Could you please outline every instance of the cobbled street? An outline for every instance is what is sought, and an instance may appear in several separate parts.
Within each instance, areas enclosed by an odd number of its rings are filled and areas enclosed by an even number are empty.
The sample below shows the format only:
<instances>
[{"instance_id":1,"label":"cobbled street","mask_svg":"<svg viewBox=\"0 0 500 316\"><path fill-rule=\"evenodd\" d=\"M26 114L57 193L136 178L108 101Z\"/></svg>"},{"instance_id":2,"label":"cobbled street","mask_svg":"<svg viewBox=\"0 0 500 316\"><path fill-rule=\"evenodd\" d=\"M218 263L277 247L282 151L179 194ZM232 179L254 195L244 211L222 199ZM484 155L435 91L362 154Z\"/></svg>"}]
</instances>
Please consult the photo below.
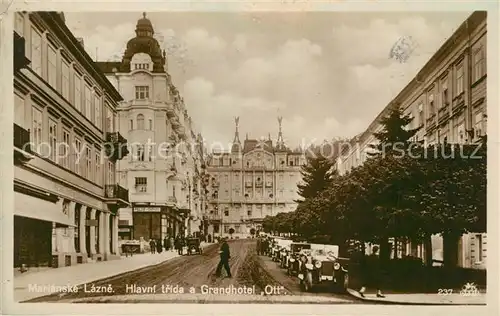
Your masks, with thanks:
<instances>
[{"instance_id":1,"label":"cobbled street","mask_svg":"<svg viewBox=\"0 0 500 316\"><path fill-rule=\"evenodd\" d=\"M266 288L281 288L279 295L290 296L296 296L298 300L304 294L317 296L335 303L337 298L342 299L343 303L354 300L348 296L331 293L327 289L313 293L304 293L300 291L297 279L286 275L286 271L281 268L267 256L258 256L256 252L256 242L252 240L236 240L229 243L231 251L230 267L233 274L232 278L223 277L215 278L215 270L219 260L218 245L211 245L205 248L202 255L186 255L169 260L157 265L137 270L94 282L92 284L98 287L111 285L114 293L93 293L81 291L83 284L77 293L62 294L58 293L37 298L27 302L65 302L95 297L109 296L113 297L127 295L125 302L140 300L138 295L127 293L126 286L135 285L139 287L148 287L156 285L157 290L163 285L170 285L173 289L177 286L184 289L184 294L164 294L159 289L156 296L163 301L181 302L184 296L190 296L188 289L193 286L199 294L201 286L206 285L212 288L221 287L251 287L255 285L256 294L260 295ZM219 296L227 296L228 300L238 300L238 295L231 295L219 294ZM210 303L210 296L205 296Z\"/></svg>"}]
</instances>

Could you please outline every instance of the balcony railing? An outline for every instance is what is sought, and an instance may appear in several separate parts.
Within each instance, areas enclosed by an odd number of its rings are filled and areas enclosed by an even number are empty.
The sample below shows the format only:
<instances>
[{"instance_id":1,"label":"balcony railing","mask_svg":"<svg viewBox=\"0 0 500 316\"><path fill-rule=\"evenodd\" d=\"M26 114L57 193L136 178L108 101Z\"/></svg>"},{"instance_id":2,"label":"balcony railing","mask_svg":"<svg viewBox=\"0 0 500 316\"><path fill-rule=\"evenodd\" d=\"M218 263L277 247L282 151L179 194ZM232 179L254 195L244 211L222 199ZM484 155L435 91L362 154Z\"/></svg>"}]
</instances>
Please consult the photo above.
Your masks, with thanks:
<instances>
[{"instance_id":1,"label":"balcony railing","mask_svg":"<svg viewBox=\"0 0 500 316\"><path fill-rule=\"evenodd\" d=\"M438 119L439 123L441 123L445 121L449 118L450 115L448 106L445 106L441 108L438 113Z\"/></svg>"},{"instance_id":2,"label":"balcony railing","mask_svg":"<svg viewBox=\"0 0 500 316\"><path fill-rule=\"evenodd\" d=\"M114 162L122 159L128 155L129 153L127 146L127 140L118 132L110 132L112 133L107 133L106 138L106 142L105 147L106 153L110 160Z\"/></svg>"},{"instance_id":3,"label":"balcony railing","mask_svg":"<svg viewBox=\"0 0 500 316\"><path fill-rule=\"evenodd\" d=\"M33 153L30 142L30 134L29 130L27 130L16 124L14 124L14 133L13 137L14 153L14 163L24 163L34 158Z\"/></svg>"},{"instance_id":4,"label":"balcony railing","mask_svg":"<svg viewBox=\"0 0 500 316\"><path fill-rule=\"evenodd\" d=\"M126 189L117 184L113 184L111 185L106 185L106 198L116 198L121 199L128 202L129 200L129 193L128 189Z\"/></svg>"},{"instance_id":5,"label":"balcony railing","mask_svg":"<svg viewBox=\"0 0 500 316\"><path fill-rule=\"evenodd\" d=\"M175 109L175 105L171 103L171 104L168 105L167 110L167 116L170 120L171 119L177 116L177 113Z\"/></svg>"},{"instance_id":6,"label":"balcony railing","mask_svg":"<svg viewBox=\"0 0 500 316\"><path fill-rule=\"evenodd\" d=\"M29 130L27 130L16 124L14 124L14 145L15 147L28 153L32 153L32 151L30 141L30 134Z\"/></svg>"},{"instance_id":7,"label":"balcony railing","mask_svg":"<svg viewBox=\"0 0 500 316\"><path fill-rule=\"evenodd\" d=\"M116 204L127 205L129 202L129 190L124 188L117 184L112 184L110 185L106 185L105 188L105 197L108 199L119 200L122 202Z\"/></svg>"},{"instance_id":8,"label":"balcony railing","mask_svg":"<svg viewBox=\"0 0 500 316\"><path fill-rule=\"evenodd\" d=\"M168 198L168 202L173 203L177 203L177 198L174 196L169 196Z\"/></svg>"}]
</instances>

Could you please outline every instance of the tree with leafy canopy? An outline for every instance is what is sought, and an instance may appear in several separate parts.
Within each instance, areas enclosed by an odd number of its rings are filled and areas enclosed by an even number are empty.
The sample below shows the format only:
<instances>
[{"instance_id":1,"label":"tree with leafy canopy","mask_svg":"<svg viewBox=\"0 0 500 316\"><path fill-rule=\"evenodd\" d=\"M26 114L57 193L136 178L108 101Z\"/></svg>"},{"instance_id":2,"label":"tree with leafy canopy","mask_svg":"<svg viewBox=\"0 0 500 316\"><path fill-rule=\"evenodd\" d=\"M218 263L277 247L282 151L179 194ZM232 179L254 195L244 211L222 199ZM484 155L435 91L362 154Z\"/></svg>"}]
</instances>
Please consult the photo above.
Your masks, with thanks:
<instances>
[{"instance_id":1,"label":"tree with leafy canopy","mask_svg":"<svg viewBox=\"0 0 500 316\"><path fill-rule=\"evenodd\" d=\"M301 167L302 183L297 185L298 189L298 193L304 200L297 200L298 204L306 199L313 197L330 185L334 177L337 173L333 168L333 161L320 155L318 156L311 156L307 157L307 163Z\"/></svg>"},{"instance_id":2,"label":"tree with leafy canopy","mask_svg":"<svg viewBox=\"0 0 500 316\"><path fill-rule=\"evenodd\" d=\"M382 118L379 123L382 125L382 131L373 133L373 136L377 139L378 143L368 145L374 151L367 154L372 157L383 154L385 155L390 154L395 154L400 153L408 148L408 146L411 142L411 140L415 135L423 126L421 126L412 129L408 127L413 120L413 118L409 115L405 115L400 107L398 106L392 108L388 116Z\"/></svg>"}]
</instances>

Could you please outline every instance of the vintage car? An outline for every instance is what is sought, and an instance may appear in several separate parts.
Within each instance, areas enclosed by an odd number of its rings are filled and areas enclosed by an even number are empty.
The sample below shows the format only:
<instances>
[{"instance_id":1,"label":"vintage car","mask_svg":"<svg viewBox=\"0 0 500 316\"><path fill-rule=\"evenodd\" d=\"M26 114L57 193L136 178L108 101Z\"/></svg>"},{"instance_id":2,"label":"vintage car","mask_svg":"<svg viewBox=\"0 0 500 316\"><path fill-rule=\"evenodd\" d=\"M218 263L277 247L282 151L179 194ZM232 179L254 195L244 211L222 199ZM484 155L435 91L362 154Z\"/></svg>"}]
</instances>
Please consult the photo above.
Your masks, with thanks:
<instances>
[{"instance_id":1,"label":"vintage car","mask_svg":"<svg viewBox=\"0 0 500 316\"><path fill-rule=\"evenodd\" d=\"M307 243L301 243L292 243L290 246L290 250L289 252L284 259L284 266L287 270L288 275L294 275L298 273L299 266L298 257L299 253L304 249L311 249L311 244Z\"/></svg>"},{"instance_id":2,"label":"vintage car","mask_svg":"<svg viewBox=\"0 0 500 316\"><path fill-rule=\"evenodd\" d=\"M301 255L300 260L300 266L298 275L300 286L303 291L310 291L317 285L325 283L331 284L334 290L342 292L346 291L348 286L348 259L338 257L338 246L326 245L321 248L312 249L310 255Z\"/></svg>"},{"instance_id":3,"label":"vintage car","mask_svg":"<svg viewBox=\"0 0 500 316\"><path fill-rule=\"evenodd\" d=\"M199 238L187 238L186 241L185 246L188 255L195 254L201 254L202 252L201 243Z\"/></svg>"}]
</instances>

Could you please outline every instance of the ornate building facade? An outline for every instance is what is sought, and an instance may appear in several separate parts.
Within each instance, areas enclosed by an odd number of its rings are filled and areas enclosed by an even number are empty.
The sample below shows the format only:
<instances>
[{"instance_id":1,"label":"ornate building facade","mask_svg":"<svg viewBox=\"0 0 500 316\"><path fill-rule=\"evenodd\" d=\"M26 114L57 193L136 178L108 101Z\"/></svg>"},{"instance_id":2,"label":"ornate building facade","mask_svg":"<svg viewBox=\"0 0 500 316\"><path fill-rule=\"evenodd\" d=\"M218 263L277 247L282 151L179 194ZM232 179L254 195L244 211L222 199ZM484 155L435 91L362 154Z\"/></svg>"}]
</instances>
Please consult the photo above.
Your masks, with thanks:
<instances>
[{"instance_id":1,"label":"ornate building facade","mask_svg":"<svg viewBox=\"0 0 500 316\"><path fill-rule=\"evenodd\" d=\"M95 65L93 61L67 27L62 13L50 12L16 12L14 24L14 237L14 267L44 266L59 267L81 263L119 258L118 239L118 212L121 207L128 205L128 191L115 183L115 164L124 157L118 153L111 154L105 144L126 147L127 141L117 133L115 122L117 115L116 108L121 96Z\"/></svg>"},{"instance_id":2,"label":"ornate building facade","mask_svg":"<svg viewBox=\"0 0 500 316\"><path fill-rule=\"evenodd\" d=\"M215 236L227 236L231 235L245 237L261 229L261 223L265 216L271 216L281 212L295 211L297 205L295 201L299 198L297 191L297 185L301 180L301 167L305 162L305 157L302 151L293 151L286 147L283 138L281 127L282 118L278 118L279 124L279 133L275 146L269 135L268 139L249 139L248 135L242 144L239 137L239 118L235 118L236 128L231 150L227 152L213 152L207 168L207 175L206 179L209 203L206 217L209 223L208 228L208 234Z\"/></svg>"},{"instance_id":3,"label":"ornate building facade","mask_svg":"<svg viewBox=\"0 0 500 316\"><path fill-rule=\"evenodd\" d=\"M144 13L142 18L137 21L136 36L128 41L122 60L117 62L97 62L100 68L125 99L118 106L118 130L129 138L130 152L128 159L121 161L117 167L117 182L130 190L131 207L120 212L120 236L125 239L138 239L163 238L167 235L194 234L200 231L202 224L201 210L205 204L203 198L204 192L201 181L204 166L201 135L195 133L193 123L187 112L183 99L173 84L167 68L167 55L154 37L154 30L151 22Z\"/></svg>"},{"instance_id":4,"label":"ornate building facade","mask_svg":"<svg viewBox=\"0 0 500 316\"><path fill-rule=\"evenodd\" d=\"M487 96L486 89L487 80L486 65L487 33L486 12L474 12L437 51L409 84L383 110L367 129L353 140L349 151L343 152L337 163L337 169L342 174L364 163L368 157L369 145L375 143L374 133L381 131L382 127L379 123L381 118L387 116L393 106L399 106L413 119L410 128L423 126L415 136L415 141L422 141L427 145L441 142L470 144L478 141L486 132L487 106L486 100ZM486 265L486 234L472 233L462 236L459 245L458 265L470 268L484 269ZM410 253L421 257L430 256L437 260L442 260L443 242L441 237L433 236L433 250L425 250L422 244L410 243L401 247L405 253Z\"/></svg>"}]
</instances>

